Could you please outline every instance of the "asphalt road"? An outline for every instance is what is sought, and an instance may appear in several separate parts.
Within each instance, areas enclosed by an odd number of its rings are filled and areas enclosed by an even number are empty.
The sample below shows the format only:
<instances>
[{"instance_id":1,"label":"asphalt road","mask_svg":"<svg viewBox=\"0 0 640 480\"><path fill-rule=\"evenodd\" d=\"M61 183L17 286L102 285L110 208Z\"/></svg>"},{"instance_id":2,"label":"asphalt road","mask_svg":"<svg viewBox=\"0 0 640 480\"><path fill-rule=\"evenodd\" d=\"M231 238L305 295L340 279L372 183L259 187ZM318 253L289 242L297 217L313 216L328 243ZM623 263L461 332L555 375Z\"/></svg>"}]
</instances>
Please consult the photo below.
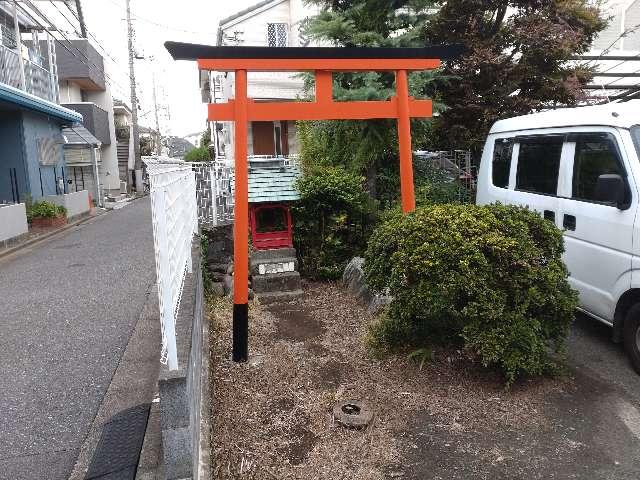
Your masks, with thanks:
<instances>
[{"instance_id":1,"label":"asphalt road","mask_svg":"<svg viewBox=\"0 0 640 480\"><path fill-rule=\"evenodd\" d=\"M93 219L64 233L60 236L31 247L0 261L0 437L0 480L30 479L66 480L71 472L81 447L121 358L144 304L146 294L155 277L150 211L148 198L136 201L122 209Z\"/></svg>"},{"instance_id":2,"label":"asphalt road","mask_svg":"<svg viewBox=\"0 0 640 480\"><path fill-rule=\"evenodd\" d=\"M428 414L419 415L411 435L416 448L403 461L406 466L401 477L406 480L511 480L515 479L540 480L554 479L597 480L636 480L640 478L640 378L630 366L622 346L611 342L611 328L578 313L569 337L567 371L557 379L556 386L545 393L542 399L536 392L535 385L545 381L521 382L512 393L496 391L495 397L527 395L535 407L527 421L515 415L512 420L456 431L438 427L441 422ZM504 408L496 403L494 411L515 412Z\"/></svg>"}]
</instances>

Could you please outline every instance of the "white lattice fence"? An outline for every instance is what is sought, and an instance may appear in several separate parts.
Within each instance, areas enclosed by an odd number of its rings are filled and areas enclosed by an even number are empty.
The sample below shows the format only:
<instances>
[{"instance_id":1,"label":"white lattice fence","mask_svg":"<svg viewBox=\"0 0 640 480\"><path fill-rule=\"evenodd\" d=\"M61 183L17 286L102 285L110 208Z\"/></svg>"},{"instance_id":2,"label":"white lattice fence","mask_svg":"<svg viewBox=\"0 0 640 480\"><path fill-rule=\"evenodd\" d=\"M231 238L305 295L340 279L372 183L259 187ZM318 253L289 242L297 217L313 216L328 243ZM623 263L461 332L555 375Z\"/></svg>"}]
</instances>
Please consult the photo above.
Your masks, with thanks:
<instances>
[{"instance_id":1,"label":"white lattice fence","mask_svg":"<svg viewBox=\"0 0 640 480\"><path fill-rule=\"evenodd\" d=\"M192 162L191 164L195 173L196 187L197 215L201 226L206 227L212 227L229 224L233 222L234 214L234 201L231 180L233 173L232 168L220 162Z\"/></svg>"},{"instance_id":2,"label":"white lattice fence","mask_svg":"<svg viewBox=\"0 0 640 480\"><path fill-rule=\"evenodd\" d=\"M192 273L191 252L193 236L198 230L195 175L190 164L174 159L155 157L147 157L144 159L149 177L157 280L160 313L162 329L162 342L161 359L172 370L178 369L175 330L175 319L179 309L186 272Z\"/></svg>"}]
</instances>

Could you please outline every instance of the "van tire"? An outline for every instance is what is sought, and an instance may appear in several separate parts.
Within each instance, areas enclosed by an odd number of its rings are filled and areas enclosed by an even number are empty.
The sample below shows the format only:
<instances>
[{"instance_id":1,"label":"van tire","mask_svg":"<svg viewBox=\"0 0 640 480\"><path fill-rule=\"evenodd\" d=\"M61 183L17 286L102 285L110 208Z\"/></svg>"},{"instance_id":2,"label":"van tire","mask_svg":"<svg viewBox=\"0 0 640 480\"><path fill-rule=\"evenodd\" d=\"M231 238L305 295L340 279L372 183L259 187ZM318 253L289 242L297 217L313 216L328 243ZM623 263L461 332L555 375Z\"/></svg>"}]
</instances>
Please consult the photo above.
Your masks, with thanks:
<instances>
[{"instance_id":1,"label":"van tire","mask_svg":"<svg viewBox=\"0 0 640 480\"><path fill-rule=\"evenodd\" d=\"M624 339L625 349L635 371L640 375L640 303L635 303L629 310L626 316L624 324Z\"/></svg>"}]
</instances>

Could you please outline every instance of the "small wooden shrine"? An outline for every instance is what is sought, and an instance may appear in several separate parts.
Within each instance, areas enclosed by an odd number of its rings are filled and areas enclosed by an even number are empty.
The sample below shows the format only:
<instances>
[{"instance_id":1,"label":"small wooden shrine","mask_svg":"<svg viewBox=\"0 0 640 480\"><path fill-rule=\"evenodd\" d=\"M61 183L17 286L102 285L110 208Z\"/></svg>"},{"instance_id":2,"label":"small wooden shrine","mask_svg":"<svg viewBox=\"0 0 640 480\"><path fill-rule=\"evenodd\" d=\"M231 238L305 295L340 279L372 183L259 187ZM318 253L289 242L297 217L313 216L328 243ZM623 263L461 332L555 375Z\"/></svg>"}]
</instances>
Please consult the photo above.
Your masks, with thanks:
<instances>
[{"instance_id":1,"label":"small wooden shrine","mask_svg":"<svg viewBox=\"0 0 640 480\"><path fill-rule=\"evenodd\" d=\"M250 232L253 246L256 250L263 250L293 247L293 239L292 220L290 206L292 202L299 200L300 196L295 186L296 180L301 176L298 166L283 157L272 157L263 159L250 159L248 182L248 193Z\"/></svg>"}]
</instances>

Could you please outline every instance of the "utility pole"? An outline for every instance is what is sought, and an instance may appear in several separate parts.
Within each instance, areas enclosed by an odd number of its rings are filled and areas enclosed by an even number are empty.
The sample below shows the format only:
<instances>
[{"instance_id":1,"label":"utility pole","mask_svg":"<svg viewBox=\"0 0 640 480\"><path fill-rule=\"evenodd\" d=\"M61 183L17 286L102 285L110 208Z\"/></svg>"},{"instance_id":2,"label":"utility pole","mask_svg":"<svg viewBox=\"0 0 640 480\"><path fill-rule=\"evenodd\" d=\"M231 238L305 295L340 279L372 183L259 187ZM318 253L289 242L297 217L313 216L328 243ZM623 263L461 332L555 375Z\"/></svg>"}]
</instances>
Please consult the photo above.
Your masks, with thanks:
<instances>
[{"instance_id":1,"label":"utility pole","mask_svg":"<svg viewBox=\"0 0 640 480\"><path fill-rule=\"evenodd\" d=\"M138 101L136 91L136 84L134 62L135 56L133 40L134 35L134 31L131 18L130 0L126 0L126 13L128 33L129 67L131 91L132 130L132 134L134 145L134 154L135 158L134 169L136 190L139 194L143 192L142 165L140 146L140 138L138 120Z\"/></svg>"},{"instance_id":2,"label":"utility pole","mask_svg":"<svg viewBox=\"0 0 640 480\"><path fill-rule=\"evenodd\" d=\"M80 26L81 34L83 38L88 38L87 35L87 30L82 8L81 1L82 0L75 0L76 9Z\"/></svg>"},{"instance_id":3,"label":"utility pole","mask_svg":"<svg viewBox=\"0 0 640 480\"><path fill-rule=\"evenodd\" d=\"M155 71L152 70L152 89L154 108L155 113L156 135L156 151L157 155L161 155L162 151L161 141L162 137L160 131L158 108L157 100L156 83Z\"/></svg>"}]
</instances>

